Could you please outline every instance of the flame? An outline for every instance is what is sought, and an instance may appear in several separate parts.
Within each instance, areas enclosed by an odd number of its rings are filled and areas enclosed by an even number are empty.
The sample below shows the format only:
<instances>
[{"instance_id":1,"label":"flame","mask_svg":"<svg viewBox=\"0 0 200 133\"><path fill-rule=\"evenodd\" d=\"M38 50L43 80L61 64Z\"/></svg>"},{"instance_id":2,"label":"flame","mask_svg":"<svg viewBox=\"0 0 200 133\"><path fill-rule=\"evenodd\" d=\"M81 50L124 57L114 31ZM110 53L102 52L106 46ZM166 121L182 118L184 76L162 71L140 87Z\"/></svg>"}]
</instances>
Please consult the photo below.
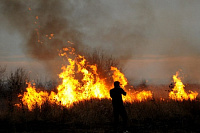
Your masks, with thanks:
<instances>
[{"instance_id":1,"label":"flame","mask_svg":"<svg viewBox=\"0 0 200 133\"><path fill-rule=\"evenodd\" d=\"M177 101L189 100L193 101L191 100L195 100L198 94L196 91L194 92L190 90L189 89L189 93L186 93L184 87L185 87L180 78L178 77L179 73L180 72L176 72L176 75L173 75L173 78L175 85L171 92L169 94L169 98Z\"/></svg>"},{"instance_id":2,"label":"flame","mask_svg":"<svg viewBox=\"0 0 200 133\"><path fill-rule=\"evenodd\" d=\"M41 105L45 103L48 97L48 92L44 91L36 91L35 85L32 86L30 83L27 83L28 85L27 89L26 87L27 92L24 92L24 94L21 100L22 100L23 104L27 106L28 106L28 108L30 111L34 109L37 105L40 109L41 107ZM23 95L19 95L20 98ZM19 106L18 103L17 106Z\"/></svg>"},{"instance_id":3,"label":"flame","mask_svg":"<svg viewBox=\"0 0 200 133\"><path fill-rule=\"evenodd\" d=\"M97 69L96 65L87 65L86 63L86 59L82 56L79 55L76 60L72 60L70 57L68 60L70 64L67 67L63 66L62 68L63 72L58 76L62 79L62 84L57 87L58 92L56 95L53 91L50 96L52 100L50 101L54 102L59 103L64 106L69 107L75 102L81 101L86 99L97 98L109 98L109 91L107 91L107 87L105 84L104 80L100 79L97 73ZM76 73L80 75L82 79L77 79L75 76ZM76 66L77 67L77 71L75 71Z\"/></svg>"},{"instance_id":4,"label":"flame","mask_svg":"<svg viewBox=\"0 0 200 133\"><path fill-rule=\"evenodd\" d=\"M35 86L28 83L27 91L23 95L19 95L22 99L23 104L27 106L30 111L34 109L36 105L41 108L42 104L48 101L53 104L61 105L68 108L73 106L73 104L85 100L97 98L100 99L105 98L110 99L109 90L113 87L106 83L106 79L100 78L98 73L96 64L90 65L84 56L77 55L74 48L69 47L67 48L63 48L59 55L67 58L69 64L61 67L62 71L59 75L59 78L62 79L62 83L57 86L57 93L52 91L49 93L45 91L36 91ZM128 82L124 74L119 71L116 67L111 66L111 70L113 73L112 77L114 81L118 81L121 83L121 87L127 92L127 96L123 98L125 102L130 102L146 100L153 97L151 91L135 91L127 86ZM69 57L69 53L72 56L76 57L73 59Z\"/></svg>"},{"instance_id":5,"label":"flame","mask_svg":"<svg viewBox=\"0 0 200 133\"><path fill-rule=\"evenodd\" d=\"M111 70L113 71L113 76L112 74L113 81L119 81L121 85L122 89L123 87L124 89L127 93L127 96L123 96L123 100L127 102L128 102L132 103L130 102L140 101L138 102L144 101L150 99L152 99L152 95L151 91L147 91L143 90L141 92L139 91L130 91L132 90L126 87L128 83L128 81L123 73L115 67L111 66Z\"/></svg>"},{"instance_id":6,"label":"flame","mask_svg":"<svg viewBox=\"0 0 200 133\"><path fill-rule=\"evenodd\" d=\"M124 75L124 74L119 71L116 67L111 66L111 70L115 72L114 73L112 76L114 81L119 81L122 87L126 86L128 82L127 81L127 80Z\"/></svg>"}]
</instances>

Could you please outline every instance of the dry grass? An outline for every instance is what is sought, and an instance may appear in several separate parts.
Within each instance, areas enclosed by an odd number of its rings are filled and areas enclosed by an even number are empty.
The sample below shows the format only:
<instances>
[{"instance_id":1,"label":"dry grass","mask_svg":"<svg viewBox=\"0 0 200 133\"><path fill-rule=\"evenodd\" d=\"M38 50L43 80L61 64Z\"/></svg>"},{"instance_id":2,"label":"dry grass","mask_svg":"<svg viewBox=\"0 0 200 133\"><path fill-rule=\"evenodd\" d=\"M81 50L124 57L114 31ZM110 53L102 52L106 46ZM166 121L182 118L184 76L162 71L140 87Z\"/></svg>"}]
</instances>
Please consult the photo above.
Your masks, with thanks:
<instances>
[{"instance_id":1,"label":"dry grass","mask_svg":"<svg viewBox=\"0 0 200 133\"><path fill-rule=\"evenodd\" d=\"M73 107L69 108L65 108L61 106L57 105L52 105L46 102L41 108L37 108L33 111L29 111L26 107L22 108L14 107L14 111L10 111L8 106L3 110L0 111L1 122L7 123L10 127L9 129L12 131L45 131L49 130L49 126L55 131L65 131L67 130L71 132L77 129L76 132L93 131L105 132L107 130L112 132L112 121L113 123L112 114L112 108L111 101L107 99L93 99L85 101L75 103ZM146 131L148 128L148 131L157 131L162 132L163 128L166 129L166 128L170 131L174 131L178 130L185 131L187 127L193 131L198 131L198 124L200 121L200 101L188 101L178 102L169 100L169 101L152 100L150 101L130 103L124 103L128 114L129 120L129 130L134 131ZM0 128L4 129L3 127Z\"/></svg>"},{"instance_id":2,"label":"dry grass","mask_svg":"<svg viewBox=\"0 0 200 133\"><path fill-rule=\"evenodd\" d=\"M107 99L94 99L78 102L80 103L74 103L74 106L70 108L66 108L55 104L51 104L47 102L43 104L41 108L37 107L32 111L30 111L25 107L19 108L13 105L17 103L21 102L17 97L18 90L15 91L16 88L13 86L19 85L16 87L23 89L19 89L20 91L24 90L24 82L20 82L23 81L21 76L26 75L21 69L18 74L12 74L10 80L17 83L8 85L8 90L0 89L1 93L0 98L0 131L3 132L92 132L100 133L107 132L112 132L112 125L113 121L112 108L111 100ZM185 101L181 102L173 101L168 99L168 85L149 85L144 88L141 86L134 88L138 90L147 88L153 92L154 99L152 100L142 102L126 103L125 104L129 119L129 130L133 132L199 132L200 114L200 103L199 98L195 101ZM199 89L200 85L190 85L186 85L186 91L191 90L196 90L200 95ZM11 80L16 75L18 80ZM161 96L166 101L160 101Z\"/></svg>"}]
</instances>

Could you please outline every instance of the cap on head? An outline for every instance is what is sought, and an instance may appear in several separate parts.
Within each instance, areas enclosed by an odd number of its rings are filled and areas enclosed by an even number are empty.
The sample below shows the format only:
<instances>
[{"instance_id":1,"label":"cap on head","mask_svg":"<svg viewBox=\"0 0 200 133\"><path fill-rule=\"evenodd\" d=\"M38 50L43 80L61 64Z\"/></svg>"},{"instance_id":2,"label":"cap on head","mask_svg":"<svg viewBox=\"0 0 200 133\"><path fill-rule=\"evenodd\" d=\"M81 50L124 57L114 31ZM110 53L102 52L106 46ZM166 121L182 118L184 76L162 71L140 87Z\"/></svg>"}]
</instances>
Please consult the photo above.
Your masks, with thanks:
<instances>
[{"instance_id":1,"label":"cap on head","mask_svg":"<svg viewBox=\"0 0 200 133\"><path fill-rule=\"evenodd\" d=\"M116 87L120 86L120 82L119 81L115 81L114 83L114 87Z\"/></svg>"}]
</instances>

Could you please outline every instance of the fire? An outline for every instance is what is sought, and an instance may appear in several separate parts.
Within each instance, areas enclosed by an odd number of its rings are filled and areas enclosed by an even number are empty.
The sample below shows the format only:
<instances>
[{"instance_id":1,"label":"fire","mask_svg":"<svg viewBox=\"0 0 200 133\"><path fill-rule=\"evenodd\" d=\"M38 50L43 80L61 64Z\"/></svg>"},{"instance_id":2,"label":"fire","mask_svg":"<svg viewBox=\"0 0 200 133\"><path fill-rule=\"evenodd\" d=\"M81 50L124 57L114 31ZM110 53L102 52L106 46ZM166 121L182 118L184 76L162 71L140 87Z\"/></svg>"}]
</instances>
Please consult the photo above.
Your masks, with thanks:
<instances>
[{"instance_id":1,"label":"fire","mask_svg":"<svg viewBox=\"0 0 200 133\"><path fill-rule=\"evenodd\" d=\"M37 105L40 109L41 107L41 105L45 103L48 97L48 93L45 91L41 91L37 92L34 84L32 87L30 83L28 83L28 87L26 88L27 92L24 92L24 94L21 100L22 100L23 104L27 106L28 106L28 108L30 111L34 109ZM21 95L18 96L21 97Z\"/></svg>"},{"instance_id":2,"label":"fire","mask_svg":"<svg viewBox=\"0 0 200 133\"><path fill-rule=\"evenodd\" d=\"M123 87L124 89L127 93L127 96L124 96L123 99L124 100L127 102L133 102L138 101L140 102L145 100L152 99L152 95L151 91L146 91L144 90L140 92L141 91L132 91L128 88L127 90L126 84L127 86L128 82L124 74L119 71L121 70L119 70L115 67L111 66L111 70L114 71L112 77L114 81L119 81L121 85L122 89Z\"/></svg>"},{"instance_id":3,"label":"fire","mask_svg":"<svg viewBox=\"0 0 200 133\"><path fill-rule=\"evenodd\" d=\"M72 60L70 57L68 60L70 64L67 67L63 66L62 68L63 72L58 76L62 79L62 84L57 87L58 92L56 95L53 91L50 96L53 100L51 100L52 102L61 103L61 105L68 107L72 106L74 102L78 102L84 100L94 98L109 98L109 93L106 88L107 88L106 84L105 84L104 80L100 79L97 73L97 67L94 65L90 65L86 64L86 59L82 56L79 55L76 59L77 60ZM78 75L82 78L76 77L76 74L80 74ZM77 66L77 71L75 70L76 68Z\"/></svg>"},{"instance_id":4,"label":"fire","mask_svg":"<svg viewBox=\"0 0 200 133\"><path fill-rule=\"evenodd\" d=\"M33 86L29 83L27 88L23 95L19 95L22 99L23 104L27 106L30 111L34 109L36 106L41 107L45 102L49 102L49 103L61 105L68 108L73 106L73 104L85 100L92 99L96 98L101 99L103 98L110 99L109 91L113 86L106 83L106 79L100 78L98 73L96 64L92 65L88 62L84 56L77 55L74 48L68 47L70 48L64 48L60 52L60 56L66 57L69 63L68 65L62 67L62 73L59 74L59 78L62 79L62 83L57 86L57 93L52 91L49 93L45 91L36 91L34 84ZM119 71L116 67L111 66L111 69L113 81L118 81L121 83L121 87L127 92L127 96L123 98L125 102L131 102L138 101L140 102L144 100L151 99L152 95L151 91L144 91L139 92L129 88L127 79L126 79L124 74ZM74 59L71 58L74 57Z\"/></svg>"},{"instance_id":5,"label":"fire","mask_svg":"<svg viewBox=\"0 0 200 133\"><path fill-rule=\"evenodd\" d=\"M178 77L179 73L180 72L176 72L176 75L173 75L173 78L175 85L171 92L169 94L169 98L177 101L189 100L193 101L191 100L195 100L198 94L196 91L194 92L190 90L189 89L189 93L186 93L184 87L185 87L180 78Z\"/></svg>"},{"instance_id":6,"label":"fire","mask_svg":"<svg viewBox=\"0 0 200 133\"><path fill-rule=\"evenodd\" d=\"M124 75L124 74L119 71L116 67L112 67L111 65L111 70L115 72L114 73L112 76L114 81L119 81L120 82L122 87L126 86L128 82L127 81L127 80Z\"/></svg>"}]
</instances>

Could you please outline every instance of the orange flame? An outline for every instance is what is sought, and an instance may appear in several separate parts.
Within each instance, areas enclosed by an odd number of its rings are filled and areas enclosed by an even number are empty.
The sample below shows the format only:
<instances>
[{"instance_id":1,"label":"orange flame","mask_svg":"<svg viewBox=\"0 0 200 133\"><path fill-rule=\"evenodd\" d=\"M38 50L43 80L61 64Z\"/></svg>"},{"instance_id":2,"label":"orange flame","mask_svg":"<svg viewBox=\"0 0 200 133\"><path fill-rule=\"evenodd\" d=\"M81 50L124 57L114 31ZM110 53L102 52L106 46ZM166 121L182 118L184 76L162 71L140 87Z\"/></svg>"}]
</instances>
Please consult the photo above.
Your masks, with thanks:
<instances>
[{"instance_id":1,"label":"orange flame","mask_svg":"<svg viewBox=\"0 0 200 133\"><path fill-rule=\"evenodd\" d=\"M86 99L97 98L109 98L109 91L107 91L107 87L105 84L104 80L100 79L97 73L97 67L94 65L87 65L86 63L86 59L83 57L79 55L76 60L80 60L79 62L71 59L69 58L68 60L70 64L67 67L63 66L62 68L63 72L58 76L63 79L62 84L57 87L58 92L56 95L53 91L50 95L51 99L55 99L51 102L61 103L62 106L70 107L75 102L81 101ZM81 79L77 79L75 76L76 73L81 75ZM79 70L75 71L75 66L79 67L77 69Z\"/></svg>"},{"instance_id":2,"label":"orange flame","mask_svg":"<svg viewBox=\"0 0 200 133\"><path fill-rule=\"evenodd\" d=\"M27 106L30 111L34 109L36 105L39 107L47 101L53 104L55 103L59 105L70 108L75 102L79 102L85 100L96 98L100 99L105 98L110 99L110 97L109 90L113 87L106 83L106 80L101 78L97 72L97 66L95 65L90 65L87 61L84 56L74 54L75 50L76 49L68 47L70 48L63 48L64 53L60 53L60 57L61 56L67 57L69 64L70 65L64 66L61 68L63 72L59 74L59 78L63 79L62 80L62 82L57 88L57 93L53 92L53 91L49 94L48 92L42 91L36 91L36 88L29 83L27 89L26 87L27 92L24 92L24 94L18 96L23 98L22 99L23 104ZM130 102L148 100L146 99L152 98L152 93L149 91L140 91L142 92L131 90L132 89L127 89L127 86L128 82L123 73L122 73L115 67L111 67L112 72L113 70L113 76L112 74L113 81L119 81L121 84L122 88L124 88L127 93L127 96L122 98L127 102ZM70 55L75 55L75 59L69 58L67 53L66 52L67 50Z\"/></svg>"},{"instance_id":3,"label":"orange flame","mask_svg":"<svg viewBox=\"0 0 200 133\"><path fill-rule=\"evenodd\" d=\"M122 89L123 87L126 92L127 92L127 96L123 96L123 100L125 100L127 102L131 102L140 101L138 102L144 101L150 99L152 99L152 95L151 91L146 91L144 90L140 92L141 91L130 91L132 90L126 87L128 83L128 81L123 73L119 72L121 71L119 70L115 67L111 66L111 70L114 71L113 76L112 74L113 81L118 81L120 82Z\"/></svg>"},{"instance_id":4,"label":"orange flame","mask_svg":"<svg viewBox=\"0 0 200 133\"><path fill-rule=\"evenodd\" d=\"M48 93L45 91L41 91L37 92L35 86L33 85L32 87L30 83L28 83L28 87L26 88L27 92L24 92L24 94L21 100L22 100L23 104L27 106L28 106L28 108L30 111L34 109L37 105L40 109L41 107L41 105L45 103L48 97ZM19 95L20 98L23 95Z\"/></svg>"},{"instance_id":5,"label":"orange flame","mask_svg":"<svg viewBox=\"0 0 200 133\"><path fill-rule=\"evenodd\" d=\"M114 73L112 76L114 81L119 81L122 87L126 86L128 82L127 81L127 80L124 75L124 74L119 71L116 67L111 66L111 70L115 72Z\"/></svg>"},{"instance_id":6,"label":"orange flame","mask_svg":"<svg viewBox=\"0 0 200 133\"><path fill-rule=\"evenodd\" d=\"M175 85L171 92L169 94L169 98L177 101L189 100L193 101L191 100L195 100L198 94L196 91L194 92L190 90L189 89L189 94L185 92L184 86L185 87L180 78L178 77L179 73L180 72L176 72L176 75L173 75L173 78Z\"/></svg>"}]
</instances>

